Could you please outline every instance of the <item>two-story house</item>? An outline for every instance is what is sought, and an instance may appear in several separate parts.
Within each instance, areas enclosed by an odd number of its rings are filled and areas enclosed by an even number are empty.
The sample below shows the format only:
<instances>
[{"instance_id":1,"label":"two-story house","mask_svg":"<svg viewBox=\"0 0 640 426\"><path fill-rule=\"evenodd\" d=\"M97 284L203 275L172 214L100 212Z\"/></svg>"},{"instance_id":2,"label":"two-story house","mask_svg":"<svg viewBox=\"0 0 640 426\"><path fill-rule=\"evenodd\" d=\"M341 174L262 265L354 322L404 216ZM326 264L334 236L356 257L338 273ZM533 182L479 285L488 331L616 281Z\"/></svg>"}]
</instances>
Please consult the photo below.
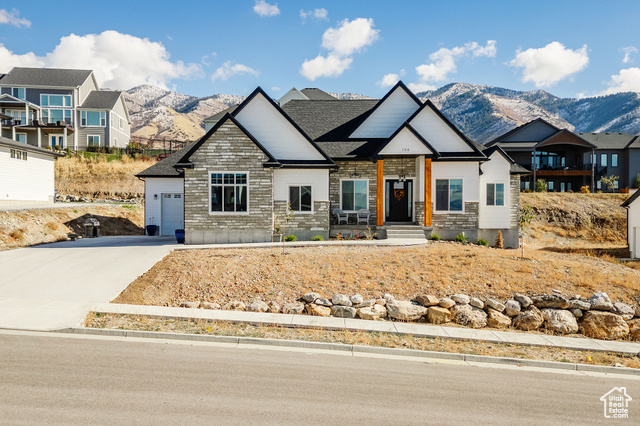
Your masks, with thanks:
<instances>
[{"instance_id":1,"label":"two-story house","mask_svg":"<svg viewBox=\"0 0 640 426\"><path fill-rule=\"evenodd\" d=\"M130 121L127 109L121 92L115 91L100 90L93 72L89 70L30 68L15 67L8 73L0 76L0 113L3 117L0 121L0 136L38 147L49 147L61 149L85 150L89 146L126 147L130 142Z\"/></svg>"}]
</instances>

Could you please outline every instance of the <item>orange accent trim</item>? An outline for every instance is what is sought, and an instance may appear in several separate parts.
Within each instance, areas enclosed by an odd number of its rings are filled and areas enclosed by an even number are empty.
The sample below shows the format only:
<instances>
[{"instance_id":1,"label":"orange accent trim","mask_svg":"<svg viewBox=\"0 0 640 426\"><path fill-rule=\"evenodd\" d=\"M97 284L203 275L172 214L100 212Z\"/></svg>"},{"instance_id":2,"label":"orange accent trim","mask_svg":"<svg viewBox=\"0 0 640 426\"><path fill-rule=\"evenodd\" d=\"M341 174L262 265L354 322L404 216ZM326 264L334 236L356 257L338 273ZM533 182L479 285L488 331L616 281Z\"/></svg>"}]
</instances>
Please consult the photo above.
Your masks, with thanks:
<instances>
[{"instance_id":1,"label":"orange accent trim","mask_svg":"<svg viewBox=\"0 0 640 426\"><path fill-rule=\"evenodd\" d=\"M430 158L425 158L425 163L424 184L425 188L424 197L424 226L428 227L432 226L432 195L431 193L432 187L431 183L432 179L432 166Z\"/></svg>"},{"instance_id":2,"label":"orange accent trim","mask_svg":"<svg viewBox=\"0 0 640 426\"><path fill-rule=\"evenodd\" d=\"M383 178L383 160L379 159L377 162L377 176L376 199L376 226L383 226L384 220L384 212L383 187L384 183Z\"/></svg>"}]
</instances>

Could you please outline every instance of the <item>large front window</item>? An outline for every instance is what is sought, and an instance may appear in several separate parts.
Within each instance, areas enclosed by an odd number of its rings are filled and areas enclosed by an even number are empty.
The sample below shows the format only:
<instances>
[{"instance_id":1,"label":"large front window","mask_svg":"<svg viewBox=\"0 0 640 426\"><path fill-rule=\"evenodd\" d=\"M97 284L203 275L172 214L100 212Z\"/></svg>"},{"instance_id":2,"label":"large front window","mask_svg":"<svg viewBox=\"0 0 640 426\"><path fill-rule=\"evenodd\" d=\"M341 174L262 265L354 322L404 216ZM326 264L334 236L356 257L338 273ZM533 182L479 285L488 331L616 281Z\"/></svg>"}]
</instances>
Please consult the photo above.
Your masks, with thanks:
<instances>
[{"instance_id":1,"label":"large front window","mask_svg":"<svg viewBox=\"0 0 640 426\"><path fill-rule=\"evenodd\" d=\"M91 135L87 136L87 146L100 146L100 136L98 135Z\"/></svg>"},{"instance_id":2,"label":"large front window","mask_svg":"<svg viewBox=\"0 0 640 426\"><path fill-rule=\"evenodd\" d=\"M81 111L81 126L95 126L106 127L106 111Z\"/></svg>"},{"instance_id":3,"label":"large front window","mask_svg":"<svg viewBox=\"0 0 640 426\"><path fill-rule=\"evenodd\" d=\"M486 204L489 206L504 206L504 183L487 183L487 191Z\"/></svg>"},{"instance_id":4,"label":"large front window","mask_svg":"<svg viewBox=\"0 0 640 426\"><path fill-rule=\"evenodd\" d=\"M12 96L22 100L25 100L26 98L26 89L24 88L12 88Z\"/></svg>"},{"instance_id":5,"label":"large front window","mask_svg":"<svg viewBox=\"0 0 640 426\"><path fill-rule=\"evenodd\" d=\"M45 123L52 123L63 122L71 126L71 109L42 109L41 114L42 114L42 118Z\"/></svg>"},{"instance_id":6,"label":"large front window","mask_svg":"<svg viewBox=\"0 0 640 426\"><path fill-rule=\"evenodd\" d=\"M71 107L71 95L58 95L42 94L40 100L41 98L41 106L60 107L60 108L67 107Z\"/></svg>"},{"instance_id":7,"label":"large front window","mask_svg":"<svg viewBox=\"0 0 640 426\"><path fill-rule=\"evenodd\" d=\"M312 211L312 191L311 186L289 186L289 201L291 210L295 212L308 212Z\"/></svg>"},{"instance_id":8,"label":"large front window","mask_svg":"<svg viewBox=\"0 0 640 426\"><path fill-rule=\"evenodd\" d=\"M436 179L436 211L463 211L463 179Z\"/></svg>"},{"instance_id":9,"label":"large front window","mask_svg":"<svg viewBox=\"0 0 640 426\"><path fill-rule=\"evenodd\" d=\"M342 210L349 211L356 211L362 209L368 209L368 180L342 180L341 185L341 202Z\"/></svg>"},{"instance_id":10,"label":"large front window","mask_svg":"<svg viewBox=\"0 0 640 426\"><path fill-rule=\"evenodd\" d=\"M248 172L213 172L211 175L211 199L210 212L248 212Z\"/></svg>"}]
</instances>

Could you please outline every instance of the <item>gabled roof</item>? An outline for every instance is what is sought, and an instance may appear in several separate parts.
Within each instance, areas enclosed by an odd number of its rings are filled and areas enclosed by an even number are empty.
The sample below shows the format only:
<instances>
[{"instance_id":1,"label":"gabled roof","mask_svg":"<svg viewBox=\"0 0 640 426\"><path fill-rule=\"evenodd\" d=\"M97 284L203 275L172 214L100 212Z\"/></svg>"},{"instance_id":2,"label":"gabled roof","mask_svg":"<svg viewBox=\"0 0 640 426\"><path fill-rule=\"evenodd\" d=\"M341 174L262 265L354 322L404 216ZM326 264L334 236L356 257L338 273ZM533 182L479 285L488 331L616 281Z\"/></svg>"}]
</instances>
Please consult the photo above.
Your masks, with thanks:
<instances>
[{"instance_id":1,"label":"gabled roof","mask_svg":"<svg viewBox=\"0 0 640 426\"><path fill-rule=\"evenodd\" d=\"M487 143L486 142L486 146L491 146L508 138L513 135L534 124L535 123L541 123L555 130L556 132L560 130L559 128L553 125L542 118L538 118L523 124L509 131L502 135ZM517 143L516 141L512 143Z\"/></svg>"},{"instance_id":2,"label":"gabled roof","mask_svg":"<svg viewBox=\"0 0 640 426\"><path fill-rule=\"evenodd\" d=\"M629 207L636 199L640 198L640 189L639 189L620 206L625 207Z\"/></svg>"},{"instance_id":3,"label":"gabled roof","mask_svg":"<svg viewBox=\"0 0 640 426\"><path fill-rule=\"evenodd\" d=\"M121 91L100 91L92 90L86 98L82 105L79 106L79 108L84 109L112 109L115 105L119 99L121 95Z\"/></svg>"},{"instance_id":4,"label":"gabled roof","mask_svg":"<svg viewBox=\"0 0 640 426\"><path fill-rule=\"evenodd\" d=\"M635 136L622 133L577 133L577 135L589 142L599 149L625 149L632 143Z\"/></svg>"},{"instance_id":5,"label":"gabled roof","mask_svg":"<svg viewBox=\"0 0 640 426\"><path fill-rule=\"evenodd\" d=\"M626 148L628 149L633 148L640 149L640 136L638 136L633 140L632 140Z\"/></svg>"},{"instance_id":6,"label":"gabled roof","mask_svg":"<svg viewBox=\"0 0 640 426\"><path fill-rule=\"evenodd\" d=\"M575 145L592 149L597 147L594 144L586 140L572 132L566 129L562 129L551 135L537 144L536 147L542 147L551 145L564 144ZM559 140L564 137L568 139Z\"/></svg>"},{"instance_id":7,"label":"gabled roof","mask_svg":"<svg viewBox=\"0 0 640 426\"><path fill-rule=\"evenodd\" d=\"M310 100L339 100L331 95L317 88L306 88L299 91L306 96Z\"/></svg>"},{"instance_id":8,"label":"gabled roof","mask_svg":"<svg viewBox=\"0 0 640 426\"><path fill-rule=\"evenodd\" d=\"M231 114L238 106L239 105L234 105L215 114L211 116L204 119L203 121L208 123L211 122L216 122L226 115L227 113Z\"/></svg>"},{"instance_id":9,"label":"gabled roof","mask_svg":"<svg viewBox=\"0 0 640 426\"><path fill-rule=\"evenodd\" d=\"M191 142L181 149L168 157L160 161L139 173L135 176L140 178L161 177L184 177L184 172L175 168L175 166L184 156L188 150L197 142Z\"/></svg>"},{"instance_id":10,"label":"gabled roof","mask_svg":"<svg viewBox=\"0 0 640 426\"><path fill-rule=\"evenodd\" d=\"M0 85L21 86L42 86L65 87L77 87L83 84L92 73L92 70L63 69L45 68L36 68L14 67L11 71L0 79Z\"/></svg>"},{"instance_id":11,"label":"gabled roof","mask_svg":"<svg viewBox=\"0 0 640 426\"><path fill-rule=\"evenodd\" d=\"M7 102L13 104L13 103L18 104L24 105L26 104L33 108L37 109L41 108L37 105L31 102L26 100L20 99L9 94L0 94L0 103Z\"/></svg>"},{"instance_id":12,"label":"gabled roof","mask_svg":"<svg viewBox=\"0 0 640 426\"><path fill-rule=\"evenodd\" d=\"M436 158L440 157L440 153L420 134L408 123L410 122L406 122L401 126L385 141L381 144L373 154L373 156L377 156L399 133L405 129L407 130L429 150L431 154L424 155L428 158Z\"/></svg>"},{"instance_id":13,"label":"gabled roof","mask_svg":"<svg viewBox=\"0 0 640 426\"><path fill-rule=\"evenodd\" d=\"M4 137L0 136L0 146L8 147L8 148L37 153L47 155L53 157L61 157L65 155L31 145L15 141L11 139Z\"/></svg>"},{"instance_id":14,"label":"gabled roof","mask_svg":"<svg viewBox=\"0 0 640 426\"><path fill-rule=\"evenodd\" d=\"M496 152L503 156L510 164L510 174L515 175L525 174L529 174L531 172L517 163L498 145L494 145L494 146L484 149L483 152L488 159Z\"/></svg>"}]
</instances>

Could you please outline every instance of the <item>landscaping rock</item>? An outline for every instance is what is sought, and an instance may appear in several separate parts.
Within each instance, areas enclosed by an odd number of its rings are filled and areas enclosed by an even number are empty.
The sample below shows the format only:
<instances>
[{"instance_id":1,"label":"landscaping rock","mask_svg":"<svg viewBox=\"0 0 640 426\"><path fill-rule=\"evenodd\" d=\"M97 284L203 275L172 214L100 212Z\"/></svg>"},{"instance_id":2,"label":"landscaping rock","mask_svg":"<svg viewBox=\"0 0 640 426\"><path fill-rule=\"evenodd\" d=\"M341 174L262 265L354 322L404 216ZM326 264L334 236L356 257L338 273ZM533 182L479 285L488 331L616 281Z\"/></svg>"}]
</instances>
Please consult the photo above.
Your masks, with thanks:
<instances>
[{"instance_id":1,"label":"landscaping rock","mask_svg":"<svg viewBox=\"0 0 640 426\"><path fill-rule=\"evenodd\" d=\"M450 298L446 297L442 298L441 298L439 302L439 306L443 308L448 309L452 307L456 304L456 302Z\"/></svg>"},{"instance_id":2,"label":"landscaping rock","mask_svg":"<svg viewBox=\"0 0 640 426\"><path fill-rule=\"evenodd\" d=\"M638 306L636 306L635 311L635 317L640 317L640 305Z\"/></svg>"},{"instance_id":3,"label":"landscaping rock","mask_svg":"<svg viewBox=\"0 0 640 426\"><path fill-rule=\"evenodd\" d=\"M521 293L516 293L514 297L515 300L520 304L523 309L527 309L533 303L530 297L527 296Z\"/></svg>"},{"instance_id":4,"label":"landscaping rock","mask_svg":"<svg viewBox=\"0 0 640 426\"><path fill-rule=\"evenodd\" d=\"M319 294L314 292L309 292L311 293L307 293L302 296L303 300L307 303L314 303L316 299L320 298L320 296Z\"/></svg>"},{"instance_id":5,"label":"landscaping rock","mask_svg":"<svg viewBox=\"0 0 640 426\"><path fill-rule=\"evenodd\" d=\"M346 318L355 318L357 311L356 309L348 306L341 305L337 305L333 304L335 305L331 308L331 315L335 317Z\"/></svg>"},{"instance_id":6,"label":"landscaping rock","mask_svg":"<svg viewBox=\"0 0 640 426\"><path fill-rule=\"evenodd\" d=\"M220 304L216 303L208 302L202 302L200 307L203 309L217 310L221 309L221 308Z\"/></svg>"},{"instance_id":7,"label":"landscaping rock","mask_svg":"<svg viewBox=\"0 0 640 426\"><path fill-rule=\"evenodd\" d=\"M353 307L357 309L361 308L370 307L376 304L376 300L374 299L364 300L363 302L356 305L353 305Z\"/></svg>"},{"instance_id":8,"label":"landscaping rock","mask_svg":"<svg viewBox=\"0 0 640 426\"><path fill-rule=\"evenodd\" d=\"M636 319L634 320L628 321L628 323L630 334L631 339L635 341L640 341L640 319Z\"/></svg>"},{"instance_id":9,"label":"landscaping rock","mask_svg":"<svg viewBox=\"0 0 640 426\"><path fill-rule=\"evenodd\" d=\"M386 293L388 294L384 294L383 298L388 302L395 300L395 297L393 295Z\"/></svg>"},{"instance_id":10,"label":"landscaping rock","mask_svg":"<svg viewBox=\"0 0 640 426\"><path fill-rule=\"evenodd\" d=\"M348 306L348 307L352 306L352 302L350 301L349 297L343 294L337 294L332 297L331 301L333 305Z\"/></svg>"},{"instance_id":11,"label":"landscaping rock","mask_svg":"<svg viewBox=\"0 0 640 426\"><path fill-rule=\"evenodd\" d=\"M200 302L198 301L187 301L185 302L181 302L179 306L179 307L188 308L197 308L200 306Z\"/></svg>"},{"instance_id":12,"label":"landscaping rock","mask_svg":"<svg viewBox=\"0 0 640 426\"><path fill-rule=\"evenodd\" d=\"M505 305L494 299L487 299L486 303L486 306L499 312L502 313L505 311Z\"/></svg>"},{"instance_id":13,"label":"landscaping rock","mask_svg":"<svg viewBox=\"0 0 640 426\"><path fill-rule=\"evenodd\" d=\"M247 307L247 311L258 312L266 312L269 310L269 306L265 302L261 301L251 301Z\"/></svg>"},{"instance_id":14,"label":"landscaping rock","mask_svg":"<svg viewBox=\"0 0 640 426\"><path fill-rule=\"evenodd\" d=\"M405 321L414 321L420 319L427 314L428 308L419 305L415 305L408 301L400 301L395 300L391 301L388 301L386 306L389 318Z\"/></svg>"},{"instance_id":15,"label":"landscaping rock","mask_svg":"<svg viewBox=\"0 0 640 426\"><path fill-rule=\"evenodd\" d=\"M451 297L451 298L456 304L461 305L465 305L470 303L470 297L466 295L460 294L456 294L452 296Z\"/></svg>"},{"instance_id":16,"label":"landscaping rock","mask_svg":"<svg viewBox=\"0 0 640 426\"><path fill-rule=\"evenodd\" d=\"M551 331L563 334L574 334L578 332L579 328L575 317L569 310L549 309L541 309L546 328Z\"/></svg>"},{"instance_id":17,"label":"landscaping rock","mask_svg":"<svg viewBox=\"0 0 640 426\"><path fill-rule=\"evenodd\" d=\"M314 303L318 305L329 307L330 307L334 304L331 301L325 298L317 298Z\"/></svg>"},{"instance_id":18,"label":"landscaping rock","mask_svg":"<svg viewBox=\"0 0 640 426\"><path fill-rule=\"evenodd\" d=\"M563 296L556 294L543 294L545 295L533 296L531 299L534 305L535 306L540 309L544 308L565 309L569 308L569 301Z\"/></svg>"},{"instance_id":19,"label":"landscaping rock","mask_svg":"<svg viewBox=\"0 0 640 426\"><path fill-rule=\"evenodd\" d=\"M634 317L635 311L633 307L627 304L621 302L617 302L613 304L614 312L619 315L623 317L623 319L627 320L631 320Z\"/></svg>"},{"instance_id":20,"label":"landscaping rock","mask_svg":"<svg viewBox=\"0 0 640 426\"><path fill-rule=\"evenodd\" d=\"M579 309L571 309L571 313L577 318L581 318L583 315L583 311Z\"/></svg>"},{"instance_id":21,"label":"landscaping rock","mask_svg":"<svg viewBox=\"0 0 640 426\"><path fill-rule=\"evenodd\" d=\"M383 298L378 298L380 299L376 299L375 304L377 305L386 306L387 300Z\"/></svg>"},{"instance_id":22,"label":"landscaping rock","mask_svg":"<svg viewBox=\"0 0 640 426\"><path fill-rule=\"evenodd\" d=\"M316 316L327 317L331 316L331 308L324 306L319 305L312 303L308 303L305 308L306 312L310 315Z\"/></svg>"},{"instance_id":23,"label":"landscaping rock","mask_svg":"<svg viewBox=\"0 0 640 426\"><path fill-rule=\"evenodd\" d=\"M581 320L580 327L581 331L585 336L600 339L613 340L623 338L629 334L629 327L621 316L608 312L591 310L591 311L585 312Z\"/></svg>"},{"instance_id":24,"label":"landscaping rock","mask_svg":"<svg viewBox=\"0 0 640 426\"><path fill-rule=\"evenodd\" d=\"M362 295L358 294L357 294L350 296L350 298L352 305L357 305L363 303L364 299Z\"/></svg>"},{"instance_id":25,"label":"landscaping rock","mask_svg":"<svg viewBox=\"0 0 640 426\"><path fill-rule=\"evenodd\" d=\"M515 300L506 300L505 307L505 312L507 316L512 317L516 316L517 315L521 312L521 307L520 303Z\"/></svg>"},{"instance_id":26,"label":"landscaping rock","mask_svg":"<svg viewBox=\"0 0 640 426\"><path fill-rule=\"evenodd\" d=\"M471 297L469 303L470 305L479 309L484 309L484 302L478 298L474 297Z\"/></svg>"},{"instance_id":27,"label":"landscaping rock","mask_svg":"<svg viewBox=\"0 0 640 426\"><path fill-rule=\"evenodd\" d=\"M423 306L427 307L434 306L439 304L439 300L436 296L430 295L420 295L416 297L416 301L422 305Z\"/></svg>"},{"instance_id":28,"label":"landscaping rock","mask_svg":"<svg viewBox=\"0 0 640 426\"><path fill-rule=\"evenodd\" d=\"M282 308L280 304L274 301L270 301L272 302L269 302L269 312L272 313L280 313Z\"/></svg>"},{"instance_id":29,"label":"landscaping rock","mask_svg":"<svg viewBox=\"0 0 640 426\"><path fill-rule=\"evenodd\" d=\"M428 308L427 318L429 323L436 324L441 324L445 323L450 322L452 318L452 314L450 310L439 306L432 306Z\"/></svg>"},{"instance_id":30,"label":"landscaping rock","mask_svg":"<svg viewBox=\"0 0 640 426\"><path fill-rule=\"evenodd\" d=\"M383 318L387 316L387 310L384 305L377 304L372 305L374 306L357 309L357 317L368 320L377 320Z\"/></svg>"},{"instance_id":31,"label":"landscaping rock","mask_svg":"<svg viewBox=\"0 0 640 426\"><path fill-rule=\"evenodd\" d=\"M567 309L577 309L585 311L590 309L591 308L591 304L589 302L583 301L579 299L573 299L569 300L569 305Z\"/></svg>"},{"instance_id":32,"label":"landscaping rock","mask_svg":"<svg viewBox=\"0 0 640 426\"><path fill-rule=\"evenodd\" d=\"M246 309L246 305L244 302L238 301L230 301L229 303L225 304L223 308L224 310L245 311Z\"/></svg>"},{"instance_id":33,"label":"landscaping rock","mask_svg":"<svg viewBox=\"0 0 640 426\"><path fill-rule=\"evenodd\" d=\"M489 327L500 328L508 328L511 324L511 319L506 315L492 308L488 308L487 311L488 318L487 319L487 324Z\"/></svg>"},{"instance_id":34,"label":"landscaping rock","mask_svg":"<svg viewBox=\"0 0 640 426\"><path fill-rule=\"evenodd\" d=\"M305 304L300 302L293 302L291 303L285 303L282 308L282 313L285 314L302 314L305 308Z\"/></svg>"},{"instance_id":35,"label":"landscaping rock","mask_svg":"<svg viewBox=\"0 0 640 426\"><path fill-rule=\"evenodd\" d=\"M604 311L613 311L613 305L607 293L603 292L598 292L591 296L588 300L592 308L589 309Z\"/></svg>"},{"instance_id":36,"label":"landscaping rock","mask_svg":"<svg viewBox=\"0 0 640 426\"><path fill-rule=\"evenodd\" d=\"M528 309L513 317L512 322L513 326L518 329L527 331L531 330L535 330L541 327L545 319L539 309L532 305Z\"/></svg>"},{"instance_id":37,"label":"landscaping rock","mask_svg":"<svg viewBox=\"0 0 640 426\"><path fill-rule=\"evenodd\" d=\"M481 328L487 326L487 314L482 310L467 304L463 304L461 305L457 305L452 308L453 320L458 324L474 328Z\"/></svg>"}]
</instances>

